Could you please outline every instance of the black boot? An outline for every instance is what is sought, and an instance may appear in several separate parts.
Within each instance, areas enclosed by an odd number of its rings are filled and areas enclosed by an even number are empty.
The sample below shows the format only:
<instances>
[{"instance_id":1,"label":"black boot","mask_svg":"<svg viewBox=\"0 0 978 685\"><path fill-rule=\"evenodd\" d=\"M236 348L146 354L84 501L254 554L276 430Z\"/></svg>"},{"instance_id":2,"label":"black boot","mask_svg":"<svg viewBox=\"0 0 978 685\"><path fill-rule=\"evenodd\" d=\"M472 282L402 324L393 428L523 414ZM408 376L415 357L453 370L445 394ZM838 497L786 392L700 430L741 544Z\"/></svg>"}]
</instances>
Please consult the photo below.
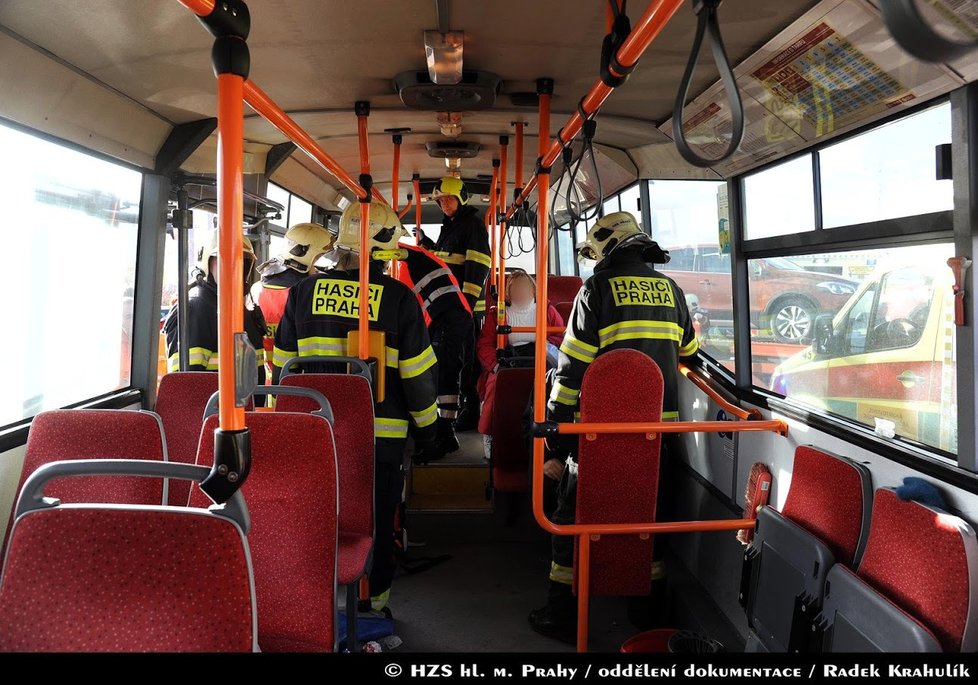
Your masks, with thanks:
<instances>
[{"instance_id":1,"label":"black boot","mask_svg":"<svg viewBox=\"0 0 978 685\"><path fill-rule=\"evenodd\" d=\"M474 430L478 427L480 415L480 404L478 398L470 398L466 397L464 401L463 407L459 413L454 427L457 432L466 432Z\"/></svg>"},{"instance_id":2,"label":"black boot","mask_svg":"<svg viewBox=\"0 0 978 685\"><path fill-rule=\"evenodd\" d=\"M569 644L576 644L577 622L577 600L574 596L570 585L555 582L551 580L549 586L547 604L539 609L531 611L528 617L529 624L534 631L544 636L556 639Z\"/></svg>"}]
</instances>

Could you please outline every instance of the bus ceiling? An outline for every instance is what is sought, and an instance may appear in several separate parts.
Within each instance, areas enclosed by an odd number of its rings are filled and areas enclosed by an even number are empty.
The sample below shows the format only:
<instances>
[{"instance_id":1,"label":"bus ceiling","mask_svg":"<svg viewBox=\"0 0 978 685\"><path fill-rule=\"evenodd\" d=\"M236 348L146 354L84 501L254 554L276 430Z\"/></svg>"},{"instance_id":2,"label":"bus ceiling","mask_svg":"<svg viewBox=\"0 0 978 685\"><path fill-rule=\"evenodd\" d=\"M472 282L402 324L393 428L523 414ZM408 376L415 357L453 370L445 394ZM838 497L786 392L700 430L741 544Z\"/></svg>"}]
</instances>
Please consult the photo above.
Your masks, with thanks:
<instances>
[{"instance_id":1,"label":"bus ceiling","mask_svg":"<svg viewBox=\"0 0 978 685\"><path fill-rule=\"evenodd\" d=\"M598 58L607 30L607 2L575 0L572 12L566 0L542 0L530 6L509 1L494 4L492 13L468 3L446 3L448 18L436 16L436 7L402 16L376 0L355 7L280 11L280 3L253 3L253 77L345 170L358 168L357 128L351 113L355 99L371 101L370 136L375 187L389 198L394 151L388 129L404 129L400 160L402 180L415 172L429 180L445 173L445 158L429 156L426 143L456 141L479 144L483 152L460 163L462 178L489 177L498 135L513 132L512 121L526 121L525 169L535 164L535 78L554 77L553 130L576 109L579 98L598 73ZM876 4L863 0L784 3L765 0L720 7L720 26L744 105L745 141L729 161L706 168L691 166L673 145L672 111L698 20L689 7L682 7L650 50L647 59L602 109L594 148L606 193L612 193L639 177L723 179L913 104L937 97L978 76L973 60L952 55L940 64L919 63L892 42ZM5 95L0 116L150 169L174 127L212 117L215 111L206 33L188 29L192 20L176 3L44 3L10 0L0 7L0 51L4 56L0 79ZM405 108L392 82L402 72L425 72L424 38L440 21L453 32L463 32L463 81L467 72L497 74L502 81L491 109L450 113ZM687 140L696 154L715 158L729 140L728 97L709 58L704 57L691 77L685 114ZM272 172L272 179L328 209L341 208L341 185L305 155L292 153ZM878 80L885 95L874 100L820 81L817 71L805 72L806 57L829 48ZM277 128L249 112L245 122L244 172L264 174L269 151L286 140ZM768 67L786 60L816 89L828 90L832 112L821 111L803 97L785 97L789 85ZM214 173L216 133L183 161L185 173ZM356 25L370 15L370 35L383 50L374 50L356 35ZM24 90L23 83L44 81L47 88ZM65 26L72 26L71 41L63 40ZM134 37L132 26L151 28Z\"/></svg>"}]
</instances>

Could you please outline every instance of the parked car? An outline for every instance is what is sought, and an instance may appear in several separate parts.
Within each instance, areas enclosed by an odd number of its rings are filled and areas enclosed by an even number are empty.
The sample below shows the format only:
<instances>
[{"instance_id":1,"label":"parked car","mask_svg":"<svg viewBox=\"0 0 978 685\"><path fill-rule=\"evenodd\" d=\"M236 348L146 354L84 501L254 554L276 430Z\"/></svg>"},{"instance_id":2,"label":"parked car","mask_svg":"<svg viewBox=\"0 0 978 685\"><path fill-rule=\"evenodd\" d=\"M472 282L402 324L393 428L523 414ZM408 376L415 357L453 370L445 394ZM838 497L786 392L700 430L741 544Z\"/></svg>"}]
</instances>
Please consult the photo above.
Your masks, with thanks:
<instances>
[{"instance_id":1,"label":"parked car","mask_svg":"<svg viewBox=\"0 0 978 685\"><path fill-rule=\"evenodd\" d=\"M750 261L750 300L752 325L762 329L769 329L776 340L787 343L806 343L811 336L815 319L820 314L835 314L856 290L858 282L837 275L805 270L787 258L765 258ZM716 244L669 248L670 262L660 270L673 278L686 294L696 295L702 308L708 312L712 321L732 321L731 255L722 253Z\"/></svg>"}]
</instances>

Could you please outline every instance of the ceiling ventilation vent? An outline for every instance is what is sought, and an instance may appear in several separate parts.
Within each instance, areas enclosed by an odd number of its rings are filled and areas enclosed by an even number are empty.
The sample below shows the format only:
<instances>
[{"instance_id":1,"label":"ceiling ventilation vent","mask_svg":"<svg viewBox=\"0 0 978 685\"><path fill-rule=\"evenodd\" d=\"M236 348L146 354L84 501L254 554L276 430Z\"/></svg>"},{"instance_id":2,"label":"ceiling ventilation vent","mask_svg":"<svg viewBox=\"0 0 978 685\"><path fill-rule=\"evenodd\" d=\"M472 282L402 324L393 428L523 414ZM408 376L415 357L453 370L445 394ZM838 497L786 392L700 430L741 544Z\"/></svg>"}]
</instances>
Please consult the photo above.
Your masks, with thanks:
<instances>
[{"instance_id":1,"label":"ceiling ventilation vent","mask_svg":"<svg viewBox=\"0 0 978 685\"><path fill-rule=\"evenodd\" d=\"M477 156L481 148L480 144L475 142L453 141L435 141L426 143L427 152L430 157L437 158L447 158L452 159L473 158Z\"/></svg>"},{"instance_id":2,"label":"ceiling ventilation vent","mask_svg":"<svg viewBox=\"0 0 978 685\"><path fill-rule=\"evenodd\" d=\"M432 83L426 71L409 71L398 74L394 80L394 87L406 108L440 112L446 111L453 112L481 110L491 108L502 85L499 77L488 72L464 71L461 82L451 85L437 85Z\"/></svg>"}]
</instances>

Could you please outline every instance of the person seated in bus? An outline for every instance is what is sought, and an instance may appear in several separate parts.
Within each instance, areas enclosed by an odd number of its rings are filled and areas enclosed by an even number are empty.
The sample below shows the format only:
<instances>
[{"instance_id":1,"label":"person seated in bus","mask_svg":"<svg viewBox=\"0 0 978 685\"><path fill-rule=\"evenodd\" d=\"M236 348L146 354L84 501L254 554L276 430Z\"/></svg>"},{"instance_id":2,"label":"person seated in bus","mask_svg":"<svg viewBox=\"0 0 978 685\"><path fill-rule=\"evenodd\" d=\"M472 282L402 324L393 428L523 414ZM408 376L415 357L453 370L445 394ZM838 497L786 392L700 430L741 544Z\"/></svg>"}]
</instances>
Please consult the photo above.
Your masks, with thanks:
<instances>
[{"instance_id":1,"label":"person seated in bus","mask_svg":"<svg viewBox=\"0 0 978 685\"><path fill-rule=\"evenodd\" d=\"M467 343L461 387L463 398L463 407L457 422L457 430L471 430L477 427L480 407L476 384L478 369L475 353L475 341L479 333L479 325L485 314L485 302L482 296L491 265L488 233L484 224L477 216L476 207L468 205L469 195L464 184L459 178L443 177L431 194L444 214L441 230L433 250L434 254L447 263L458 281L474 315L472 332Z\"/></svg>"},{"instance_id":2,"label":"person seated in bus","mask_svg":"<svg viewBox=\"0 0 978 685\"><path fill-rule=\"evenodd\" d=\"M369 329L384 332L387 359L381 362L386 388L384 400L375 405L375 542L372 567L369 578L371 608L390 617L388 602L395 568L394 531L396 510L400 503L403 486L402 468L410 421L415 424L414 440L425 446L436 438L438 366L420 305L409 287L384 273L385 265L404 230L395 212L385 204L376 201L370 205L368 249L372 255L369 270ZM359 293L360 203L353 203L342 213L335 251L336 267L308 277L291 288L275 337L273 367L276 379L286 361L294 357L356 355L356 349L348 349L348 335L357 331L360 314ZM308 363L302 365L305 372L345 372L346 364Z\"/></svg>"},{"instance_id":3,"label":"person seated in bus","mask_svg":"<svg viewBox=\"0 0 978 685\"><path fill-rule=\"evenodd\" d=\"M589 365L597 356L616 349L633 349L645 353L658 364L664 379L662 420L678 419L678 365L680 357L690 357L698 351L698 344L684 294L674 281L655 269L653 264L667 263L668 255L641 229L631 213L616 212L599 219L588 232L584 243L578 246L578 259L596 261L593 275L587 280L575 300L560 351L559 361L547 407L547 419L562 423L573 422L578 406L582 379ZM529 614L529 624L538 633L570 642L574 641L577 617L577 603L572 591L574 552L574 538L567 536L552 536L552 559L547 604ZM544 465L545 476L558 482L557 502L551 520L560 525L575 524L577 471L574 455L577 439L559 439L548 445L548 457ZM660 561L652 567L663 578Z\"/></svg>"},{"instance_id":4,"label":"person seated in bus","mask_svg":"<svg viewBox=\"0 0 978 685\"><path fill-rule=\"evenodd\" d=\"M216 270L218 250L218 232L214 229L208 236L203 246L198 250L197 263L192 275L188 303L186 340L188 347L189 364L185 371L217 371L219 366L218 349L218 316ZM249 294L256 256L249 238L243 237L243 259L245 303L244 325L249 341L256 351L260 384L264 384L265 372L265 357L263 343L266 327L266 323L260 307L255 304ZM175 304L170 310L164 323L167 352L167 372L179 371L179 307ZM258 397L255 402L261 405L263 398Z\"/></svg>"},{"instance_id":5,"label":"person seated in bus","mask_svg":"<svg viewBox=\"0 0 978 685\"><path fill-rule=\"evenodd\" d=\"M426 451L418 450L411 459L416 463L438 460L460 448L454 429L460 406L460 379L466 344L472 330L472 315L468 300L463 294L458 282L446 263L422 247L401 241L396 259L392 263L391 275L409 287L416 296L424 315L432 345L438 362L438 428L435 443Z\"/></svg>"},{"instance_id":6,"label":"person seated in bus","mask_svg":"<svg viewBox=\"0 0 978 685\"><path fill-rule=\"evenodd\" d=\"M535 355L535 333L515 332L505 336L502 358L497 350L497 312L493 307L488 313L477 343L478 358L483 370L477 385L482 403L482 408L479 425L479 432L486 436L485 442L487 456L491 445L492 419L496 374L506 358L526 357L531 358ZM536 283L532 276L521 270L508 275L505 286L506 324L515 327L534 327L536 323ZM556 366L558 347L564 338L562 333L549 333L547 337L547 348L548 366ZM547 303L547 327L562 327L565 323L554 306Z\"/></svg>"},{"instance_id":7,"label":"person seated in bus","mask_svg":"<svg viewBox=\"0 0 978 685\"><path fill-rule=\"evenodd\" d=\"M263 340L265 358L270 378L275 332L282 315L290 288L315 271L314 263L332 248L334 237L324 226L312 223L298 223L289 228L284 237L287 243L285 252L259 265L257 271L261 279L252 289L252 297L257 303L266 321L266 333Z\"/></svg>"}]
</instances>

